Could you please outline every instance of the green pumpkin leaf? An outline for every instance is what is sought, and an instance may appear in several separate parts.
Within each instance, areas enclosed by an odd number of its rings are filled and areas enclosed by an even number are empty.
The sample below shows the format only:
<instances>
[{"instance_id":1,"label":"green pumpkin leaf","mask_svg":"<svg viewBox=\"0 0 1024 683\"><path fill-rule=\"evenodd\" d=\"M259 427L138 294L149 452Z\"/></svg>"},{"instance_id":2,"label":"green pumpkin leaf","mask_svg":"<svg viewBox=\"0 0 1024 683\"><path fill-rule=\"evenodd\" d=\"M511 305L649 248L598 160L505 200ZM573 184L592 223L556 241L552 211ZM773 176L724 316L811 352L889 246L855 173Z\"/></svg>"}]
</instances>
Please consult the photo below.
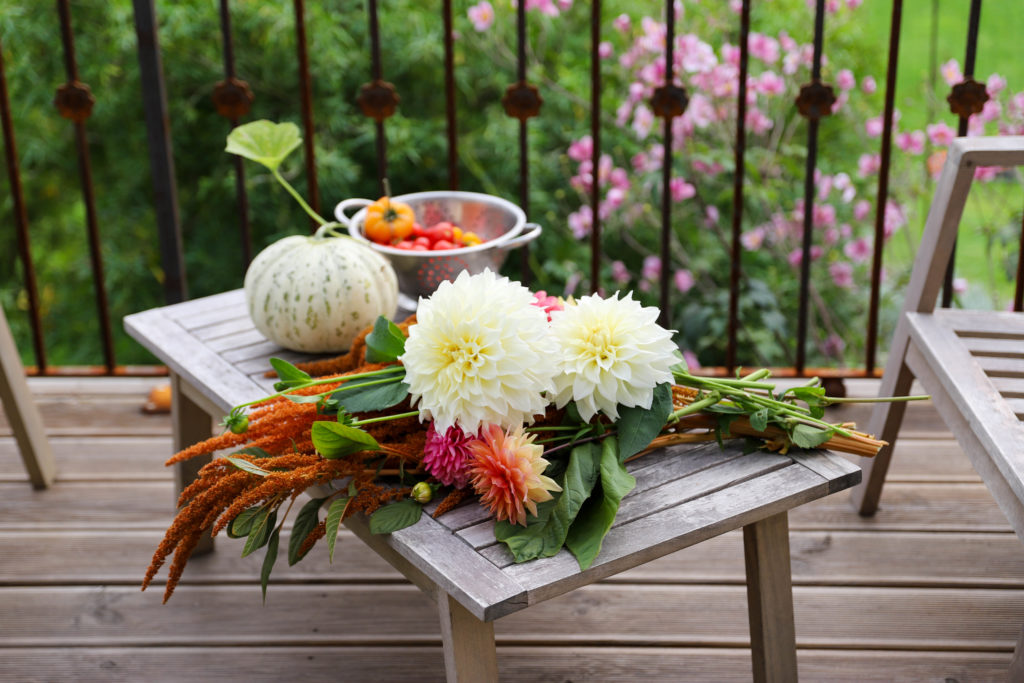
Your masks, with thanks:
<instances>
[{"instance_id":1,"label":"green pumpkin leaf","mask_svg":"<svg viewBox=\"0 0 1024 683\"><path fill-rule=\"evenodd\" d=\"M268 361L279 377L279 381L274 384L275 391L282 391L304 385L310 382L312 378L309 374L301 370L292 364L280 358L272 357Z\"/></svg>"},{"instance_id":2,"label":"green pumpkin leaf","mask_svg":"<svg viewBox=\"0 0 1024 683\"><path fill-rule=\"evenodd\" d=\"M619 458L623 461L645 449L664 427L667 419L672 410L672 398L670 383L662 383L655 388L652 404L649 409L638 407L620 407L617 427Z\"/></svg>"},{"instance_id":3,"label":"green pumpkin leaf","mask_svg":"<svg viewBox=\"0 0 1024 683\"><path fill-rule=\"evenodd\" d=\"M241 470L263 477L267 476L271 473L250 462L241 458L237 458L230 456L225 456L225 459L232 463L236 467Z\"/></svg>"},{"instance_id":4,"label":"green pumpkin leaf","mask_svg":"<svg viewBox=\"0 0 1024 683\"><path fill-rule=\"evenodd\" d=\"M268 508L264 508L253 519L249 534L243 549L242 557L245 557L261 547L267 544L272 531L276 525L276 510Z\"/></svg>"},{"instance_id":5,"label":"green pumpkin leaf","mask_svg":"<svg viewBox=\"0 0 1024 683\"><path fill-rule=\"evenodd\" d=\"M770 416L770 411L766 408L752 413L749 418L752 428L758 431L763 431L767 428L768 420Z\"/></svg>"},{"instance_id":6,"label":"green pumpkin leaf","mask_svg":"<svg viewBox=\"0 0 1024 683\"><path fill-rule=\"evenodd\" d=\"M277 559L280 536L279 529L275 528L270 537L261 570L261 584L262 596L264 604L266 599L266 592L271 572Z\"/></svg>"},{"instance_id":7,"label":"green pumpkin leaf","mask_svg":"<svg viewBox=\"0 0 1024 683\"><path fill-rule=\"evenodd\" d=\"M796 425L790 433L791 439L794 445L803 448L815 448L826 442L833 435L833 431L829 429L822 429L801 423Z\"/></svg>"},{"instance_id":8,"label":"green pumpkin leaf","mask_svg":"<svg viewBox=\"0 0 1024 683\"><path fill-rule=\"evenodd\" d=\"M262 507L255 506L242 511L231 520L227 527L227 533L230 538L241 538L249 535L254 520L262 511Z\"/></svg>"},{"instance_id":9,"label":"green pumpkin leaf","mask_svg":"<svg viewBox=\"0 0 1024 683\"><path fill-rule=\"evenodd\" d=\"M564 490L555 499L538 505L538 516L527 519L527 526L523 527L503 520L495 524L495 538L507 546L517 562L523 562L540 557L554 556L564 544L570 528L584 502L591 494L599 476L602 448L599 444L592 442L578 446L571 450L568 465L560 483Z\"/></svg>"},{"instance_id":10,"label":"green pumpkin leaf","mask_svg":"<svg viewBox=\"0 0 1024 683\"><path fill-rule=\"evenodd\" d=\"M354 485L350 485L350 496L340 497L331 502L325 522L326 528L326 536L329 553L329 561L332 562L336 544L336 538L345 512L351 500L355 494Z\"/></svg>"},{"instance_id":11,"label":"green pumpkin leaf","mask_svg":"<svg viewBox=\"0 0 1024 683\"><path fill-rule=\"evenodd\" d=\"M276 123L266 120L258 120L234 128L227 137L226 152L238 155L261 164L270 170L275 171L289 154L303 143L298 127L292 123Z\"/></svg>"},{"instance_id":12,"label":"green pumpkin leaf","mask_svg":"<svg viewBox=\"0 0 1024 683\"><path fill-rule=\"evenodd\" d=\"M370 451L379 450L379 444L370 434L356 427L345 425L333 421L324 420L314 422L311 432L311 437L314 447L324 458L335 459L362 451Z\"/></svg>"},{"instance_id":13,"label":"green pumpkin leaf","mask_svg":"<svg viewBox=\"0 0 1024 683\"><path fill-rule=\"evenodd\" d=\"M406 375L403 367L397 367L395 372L363 380L353 380L351 384L345 383L329 398L336 402L337 406L349 413L356 413L380 411L394 406L403 401L408 395L408 386L400 381ZM382 380L389 380L388 382L374 383Z\"/></svg>"},{"instance_id":14,"label":"green pumpkin leaf","mask_svg":"<svg viewBox=\"0 0 1024 683\"><path fill-rule=\"evenodd\" d=\"M317 498L309 501L301 508L295 519L288 547L288 562L291 567L304 557L305 553L300 553L301 548L309 534L316 528L319 522L318 512L326 498Z\"/></svg>"},{"instance_id":15,"label":"green pumpkin leaf","mask_svg":"<svg viewBox=\"0 0 1024 683\"><path fill-rule=\"evenodd\" d=\"M369 527L372 534L387 534L411 526L419 521L422 514L422 505L411 499L407 499L381 507L371 515Z\"/></svg>"},{"instance_id":16,"label":"green pumpkin leaf","mask_svg":"<svg viewBox=\"0 0 1024 683\"><path fill-rule=\"evenodd\" d=\"M565 544L577 559L581 570L589 568L599 553L604 539L615 519L622 498L636 487L636 479L627 472L621 461L615 437L607 437L602 444L600 467L600 483L595 489L595 494L588 498L570 528Z\"/></svg>"},{"instance_id":17,"label":"green pumpkin leaf","mask_svg":"<svg viewBox=\"0 0 1024 683\"><path fill-rule=\"evenodd\" d=\"M367 349L366 354L366 362L371 363L384 363L393 362L404 353L406 339L400 328L393 322L383 316L379 316L375 322L373 330L365 339Z\"/></svg>"}]
</instances>

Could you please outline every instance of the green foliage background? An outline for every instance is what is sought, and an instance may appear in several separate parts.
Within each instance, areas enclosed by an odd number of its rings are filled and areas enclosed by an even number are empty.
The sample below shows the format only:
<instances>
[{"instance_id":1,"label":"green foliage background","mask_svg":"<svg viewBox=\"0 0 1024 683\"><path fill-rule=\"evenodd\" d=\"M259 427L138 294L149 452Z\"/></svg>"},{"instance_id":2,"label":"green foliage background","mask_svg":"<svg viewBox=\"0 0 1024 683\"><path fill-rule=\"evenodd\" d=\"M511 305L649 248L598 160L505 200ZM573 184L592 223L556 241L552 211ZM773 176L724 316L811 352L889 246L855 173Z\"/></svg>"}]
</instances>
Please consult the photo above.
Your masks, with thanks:
<instances>
[{"instance_id":1,"label":"green foliage background","mask_svg":"<svg viewBox=\"0 0 1024 683\"><path fill-rule=\"evenodd\" d=\"M0 32L31 233L31 246L41 294L48 361L52 365L102 363L72 127L52 107L53 90L65 80L56 10L25 2L0 6ZM80 75L98 99L87 125L117 356L119 364L147 363L153 359L121 331L122 316L164 303L131 3L126 0L80 0L71 4ZM179 0L156 3L174 146L189 292L192 298L241 286L244 270L236 213L233 162L222 150L229 124L215 113L209 92L224 75L216 0ZM587 246L572 240L565 219L579 204L565 182L572 173L565 149L589 129L589 5L579 0L558 19L530 13L529 81L539 85L545 101L541 116L530 123L531 167L531 219L543 223L546 233L530 254L536 285L559 293L573 273L586 272ZM360 85L371 79L365 2L307 2L307 28L313 79L316 149L322 214L345 197L378 195L373 124L359 113L354 101ZM399 113L387 121L389 173L395 193L447 187L442 27L439 9L410 0L380 2L384 74L402 96ZM465 16L470 2L455 3L460 188L518 198L518 122L505 116L499 99L515 77L514 12L500 1L494 3L498 20L487 35L476 33ZM300 121L294 19L291 4L236 0L231 6L237 74L251 85L257 97L248 119ZM881 0L868 0L860 15L871 20L829 26L825 49L836 64L854 64L857 74L874 74L882 87L889 6ZM264 171L246 165L255 252L278 237L309 230L309 221ZM26 363L34 363L9 192L0 193L0 298ZM785 28L801 43L811 40L811 13L803 0L754 2L754 29L771 34ZM845 162L877 147L857 132L822 126L822 167ZM702 6L687 2L679 29L716 31L710 42L737 41L737 24L697 14ZM603 93L604 130L614 130L614 110L624 95L614 59L602 64L608 86ZM607 21L622 12L659 17L663 2L608 0L603 5ZM301 192L307 188L298 153L282 169ZM1000 60L998 67L1014 84L1014 65ZM754 290L744 306L754 312L761 306ZM720 315L706 310L694 313L724 323L724 307ZM794 156L792 173L802 179L802 160ZM986 3L985 19L1004 10ZM944 7L943 12L966 15L966 8ZM515 277L518 259L512 258L506 270ZM938 58L962 57L962 47ZM614 152L615 136L611 132L605 144ZM0 187L8 188L5 169Z\"/></svg>"}]
</instances>

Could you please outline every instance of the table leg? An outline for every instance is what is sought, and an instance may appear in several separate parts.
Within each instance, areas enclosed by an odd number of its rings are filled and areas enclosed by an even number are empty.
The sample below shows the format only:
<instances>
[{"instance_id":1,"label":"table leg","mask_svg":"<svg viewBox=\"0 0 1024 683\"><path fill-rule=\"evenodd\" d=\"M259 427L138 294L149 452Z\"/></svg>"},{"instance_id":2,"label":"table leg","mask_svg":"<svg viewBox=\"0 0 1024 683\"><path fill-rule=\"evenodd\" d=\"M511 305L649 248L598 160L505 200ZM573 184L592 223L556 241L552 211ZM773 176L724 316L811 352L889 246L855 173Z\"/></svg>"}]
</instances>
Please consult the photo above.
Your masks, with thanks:
<instances>
[{"instance_id":1,"label":"table leg","mask_svg":"<svg viewBox=\"0 0 1024 683\"><path fill-rule=\"evenodd\" d=\"M797 670L788 527L788 516L786 511L744 527L744 539L749 617L753 666L753 680L757 683L797 681Z\"/></svg>"},{"instance_id":2,"label":"table leg","mask_svg":"<svg viewBox=\"0 0 1024 683\"><path fill-rule=\"evenodd\" d=\"M441 590L437 590L437 603L439 608L446 670L448 683L479 683L496 682L498 678L497 658L493 623L479 620L452 597Z\"/></svg>"},{"instance_id":3,"label":"table leg","mask_svg":"<svg viewBox=\"0 0 1024 683\"><path fill-rule=\"evenodd\" d=\"M182 379L176 374L171 373L172 395L172 416L173 446L175 453L212 436L212 417L187 396L182 390ZM197 478L198 469L211 461L212 456L199 456L174 465L175 491L175 501L186 486ZM207 532L201 539L193 552L193 557L213 551L214 545L212 537Z\"/></svg>"}]
</instances>

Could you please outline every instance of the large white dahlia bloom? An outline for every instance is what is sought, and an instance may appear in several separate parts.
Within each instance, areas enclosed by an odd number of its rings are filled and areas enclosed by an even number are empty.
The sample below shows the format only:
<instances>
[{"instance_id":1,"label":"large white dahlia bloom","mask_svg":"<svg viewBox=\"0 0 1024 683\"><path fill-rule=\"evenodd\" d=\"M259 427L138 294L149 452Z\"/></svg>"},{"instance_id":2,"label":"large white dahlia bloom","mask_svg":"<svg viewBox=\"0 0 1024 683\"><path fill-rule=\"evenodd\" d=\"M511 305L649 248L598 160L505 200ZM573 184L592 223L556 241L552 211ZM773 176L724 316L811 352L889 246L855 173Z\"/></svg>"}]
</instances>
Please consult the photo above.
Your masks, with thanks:
<instances>
[{"instance_id":1,"label":"large white dahlia bloom","mask_svg":"<svg viewBox=\"0 0 1024 683\"><path fill-rule=\"evenodd\" d=\"M534 296L525 286L486 270L476 276L463 272L453 281L442 283L430 297L419 301L416 324L410 327L402 359L413 404L419 407L421 419L434 419L436 431L442 433L455 423L466 433L475 433L482 423L498 424L506 428L532 422L535 415L544 414L549 399L543 395L553 390L556 350L545 311L532 304Z\"/></svg>"},{"instance_id":2,"label":"large white dahlia bloom","mask_svg":"<svg viewBox=\"0 0 1024 683\"><path fill-rule=\"evenodd\" d=\"M559 408L574 400L582 418L589 421L598 411L615 421L618 417L618 406L651 408L654 388L659 384L673 381L670 367L679 361L674 354L677 348L670 332L657 324L658 308L642 306L629 294L620 300L617 295L606 299L596 295L584 296L563 310L552 313L551 325L559 355L558 372L554 380L556 386L554 399Z\"/></svg>"}]
</instances>

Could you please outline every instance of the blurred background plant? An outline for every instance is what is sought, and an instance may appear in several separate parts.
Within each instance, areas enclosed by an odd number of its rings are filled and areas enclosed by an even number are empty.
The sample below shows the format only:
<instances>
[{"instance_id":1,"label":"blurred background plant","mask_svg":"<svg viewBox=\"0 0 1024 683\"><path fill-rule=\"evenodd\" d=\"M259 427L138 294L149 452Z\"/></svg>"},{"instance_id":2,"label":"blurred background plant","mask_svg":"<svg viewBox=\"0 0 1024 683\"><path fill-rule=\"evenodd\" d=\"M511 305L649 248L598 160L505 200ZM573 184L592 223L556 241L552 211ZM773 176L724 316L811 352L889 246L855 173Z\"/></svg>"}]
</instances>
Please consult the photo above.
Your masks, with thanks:
<instances>
[{"instance_id":1,"label":"blurred background plant","mask_svg":"<svg viewBox=\"0 0 1024 683\"><path fill-rule=\"evenodd\" d=\"M677 2L676 72L692 97L686 114L677 120L672 172L673 227L672 264L656 258L661 194L661 120L654 120L646 101L663 76L663 2L606 0L601 51L603 140L596 176L601 189L605 252L602 289L634 289L647 303L657 304L656 279L662 267L673 271L672 319L692 363L723 363L728 288L739 3ZM821 124L812 276L810 365L859 365L863 354L889 9L884 0L829 0L823 76L839 96L834 115ZM812 10L804 0L753 2L739 360L746 364L791 365L793 360L806 125L792 106L796 91L809 79ZM0 6L0 30L41 296L48 360L55 365L101 363L72 126L52 107L53 91L64 79L57 16L26 2ZM118 363L149 363L150 357L119 330L122 315L161 304L160 271L131 3L81 0L72 6L80 74L97 98L88 129ZM540 116L530 121L531 217L546 229L529 256L534 286L557 295L589 291L588 189L596 173L589 145L589 4L567 0L528 0L528 78L545 97ZM175 156L189 292L194 297L240 287L244 273L231 159L222 151L229 124L216 114L209 92L223 76L217 3L212 0L157 2ZM888 337L931 195L933 175L957 122L943 102L963 51L963 6L932 0L930 21L904 22L891 198L887 209L881 347ZM308 2L307 15L322 214L345 197L378 195L373 126L359 111L354 98L370 73L366 10L363 3ZM517 199L517 122L505 115L499 99L515 77L515 6L503 1L455 3L456 67L460 188ZM438 11L411 0L380 3L384 75L402 95L398 113L387 121L389 173L395 193L447 187L442 25ZM1015 173L979 171L986 185L967 208L958 263L958 297L974 305L1004 308L1011 294L1020 224L1020 179ZM299 120L294 14L284 5L241 0L231 3L236 69L257 95L248 119ZM972 122L972 133L1024 133L1023 67L1014 56L1011 0L986 3L977 73L987 79L992 101ZM251 169L247 178L255 250L284 235L309 230L308 219L266 176ZM14 229L0 230L0 296L26 363L33 363ZM13 227L12 198L0 192L0 224ZM305 193L301 164L294 160L283 171ZM517 278L518 259L511 258L507 274Z\"/></svg>"}]
</instances>

